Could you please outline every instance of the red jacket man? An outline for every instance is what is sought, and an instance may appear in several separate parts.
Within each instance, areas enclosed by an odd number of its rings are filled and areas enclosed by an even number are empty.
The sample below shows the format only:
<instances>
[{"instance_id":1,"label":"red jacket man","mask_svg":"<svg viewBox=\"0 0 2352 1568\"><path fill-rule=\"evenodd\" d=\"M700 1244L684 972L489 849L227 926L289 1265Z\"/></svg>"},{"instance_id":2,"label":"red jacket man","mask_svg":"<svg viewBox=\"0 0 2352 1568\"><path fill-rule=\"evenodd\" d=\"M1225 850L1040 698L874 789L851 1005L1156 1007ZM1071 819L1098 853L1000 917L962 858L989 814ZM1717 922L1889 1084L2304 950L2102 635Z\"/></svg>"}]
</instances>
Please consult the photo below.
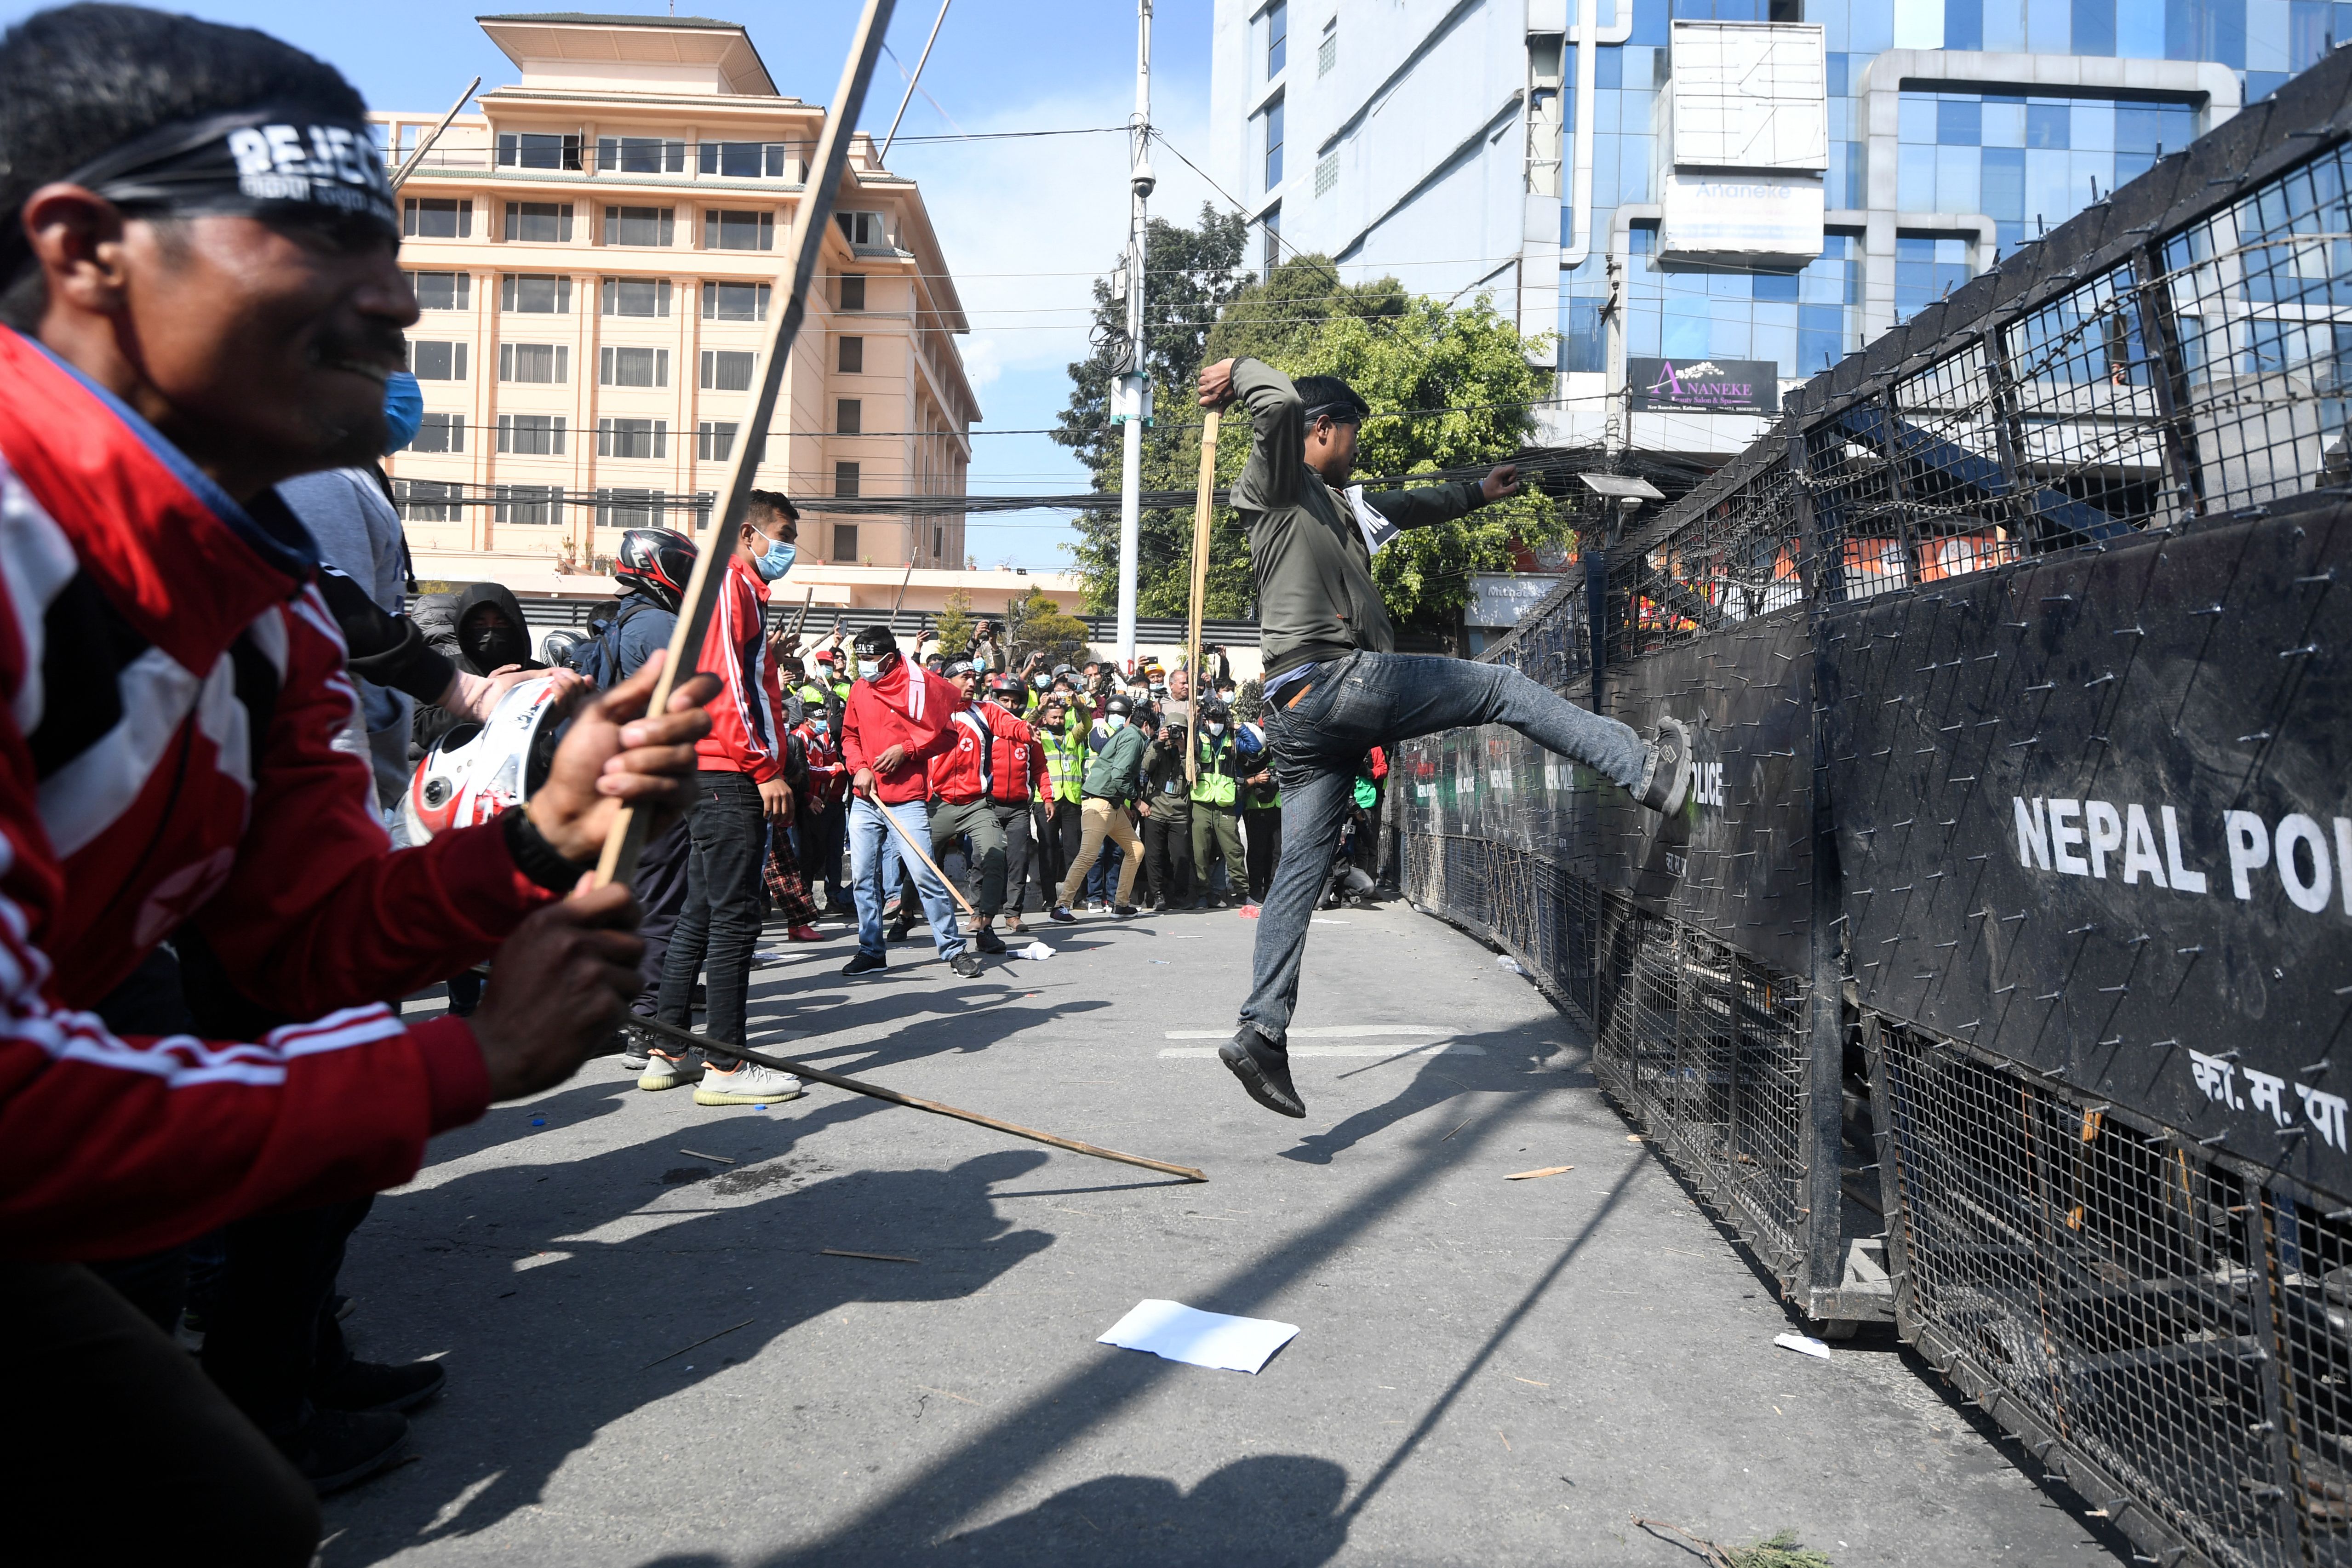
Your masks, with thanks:
<instances>
[{"instance_id":1,"label":"red jacket man","mask_svg":"<svg viewBox=\"0 0 2352 1568\"><path fill-rule=\"evenodd\" d=\"M711 730L695 747L701 769L745 773L761 784L782 779L784 771L782 707L780 676L767 654L763 618L772 592L749 556L739 551L727 557L727 582L714 612L698 668L720 678L720 698L710 706Z\"/></svg>"},{"instance_id":2,"label":"red jacket man","mask_svg":"<svg viewBox=\"0 0 2352 1568\"><path fill-rule=\"evenodd\" d=\"M982 969L978 957L966 952L949 890L933 868L922 864L907 846L930 847L935 825L928 806L930 761L956 745L955 712L963 704L960 689L904 658L888 626L866 627L854 641L859 669L844 710L842 752L853 776L849 826L855 895L859 922L859 949L842 972L852 976L887 967L883 911L888 890L899 885L896 868L904 864L919 894L938 952L961 976L976 977Z\"/></svg>"}]
</instances>

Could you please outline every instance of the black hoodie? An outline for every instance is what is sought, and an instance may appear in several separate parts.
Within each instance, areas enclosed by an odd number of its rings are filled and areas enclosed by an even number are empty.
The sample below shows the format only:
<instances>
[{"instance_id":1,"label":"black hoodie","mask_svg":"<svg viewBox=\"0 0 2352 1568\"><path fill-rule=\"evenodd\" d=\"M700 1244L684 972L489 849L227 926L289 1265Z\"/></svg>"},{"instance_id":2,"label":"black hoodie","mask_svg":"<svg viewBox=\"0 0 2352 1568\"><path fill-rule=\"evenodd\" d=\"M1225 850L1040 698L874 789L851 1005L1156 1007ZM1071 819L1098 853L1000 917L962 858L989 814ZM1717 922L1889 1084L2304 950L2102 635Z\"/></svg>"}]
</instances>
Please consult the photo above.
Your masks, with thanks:
<instances>
[{"instance_id":1,"label":"black hoodie","mask_svg":"<svg viewBox=\"0 0 2352 1568\"><path fill-rule=\"evenodd\" d=\"M412 616L430 646L452 660L465 672L482 677L510 665L535 669L547 667L532 656L532 637L519 602L509 589L498 583L473 584L458 594L432 595L419 600ZM415 716L414 735L417 747L427 749L463 720L445 710L420 706Z\"/></svg>"}]
</instances>

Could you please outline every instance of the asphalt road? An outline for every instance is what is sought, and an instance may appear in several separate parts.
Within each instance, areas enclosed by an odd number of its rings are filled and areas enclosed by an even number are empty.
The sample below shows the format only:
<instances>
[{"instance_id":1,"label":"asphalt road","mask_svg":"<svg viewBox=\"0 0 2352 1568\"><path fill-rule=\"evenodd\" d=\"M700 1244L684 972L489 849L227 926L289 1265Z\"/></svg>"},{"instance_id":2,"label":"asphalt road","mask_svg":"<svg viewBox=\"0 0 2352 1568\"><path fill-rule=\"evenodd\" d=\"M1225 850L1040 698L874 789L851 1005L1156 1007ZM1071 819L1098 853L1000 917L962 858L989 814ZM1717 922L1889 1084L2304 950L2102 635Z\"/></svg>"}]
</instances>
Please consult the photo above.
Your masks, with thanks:
<instances>
[{"instance_id":1,"label":"asphalt road","mask_svg":"<svg viewBox=\"0 0 2352 1568\"><path fill-rule=\"evenodd\" d=\"M2104 1563L2118 1559L2069 1492L2039 1483L1889 1335L1866 1336L1820 1362L1773 1346L1793 1321L1761 1276L1592 1088L1582 1034L1475 942L1401 905L1337 913L1314 927L1299 1021L1305 1123L1258 1110L1211 1056L1244 989L1252 924L1226 912L1087 923L1046 935L1058 953L959 983L925 948L898 949L887 975L843 979L847 940L790 949L755 978L754 1036L786 1056L1087 1141L1206 1168L1208 1184L1181 1184L827 1089L769 1110L697 1109L686 1092L641 1093L609 1058L560 1089L442 1139L416 1183L382 1199L354 1241L343 1281L360 1306L346 1328L370 1359L446 1358L449 1392L415 1417L413 1462L329 1503L324 1564L953 1564L1690 1563L1685 1545L1631 1522L1637 1514L1734 1543L1791 1529L1838 1564ZM1189 1367L1095 1341L1144 1298L1298 1324L1299 1334L1257 1375ZM1566 1174L1507 1183L1506 1173L1561 1163Z\"/></svg>"}]
</instances>

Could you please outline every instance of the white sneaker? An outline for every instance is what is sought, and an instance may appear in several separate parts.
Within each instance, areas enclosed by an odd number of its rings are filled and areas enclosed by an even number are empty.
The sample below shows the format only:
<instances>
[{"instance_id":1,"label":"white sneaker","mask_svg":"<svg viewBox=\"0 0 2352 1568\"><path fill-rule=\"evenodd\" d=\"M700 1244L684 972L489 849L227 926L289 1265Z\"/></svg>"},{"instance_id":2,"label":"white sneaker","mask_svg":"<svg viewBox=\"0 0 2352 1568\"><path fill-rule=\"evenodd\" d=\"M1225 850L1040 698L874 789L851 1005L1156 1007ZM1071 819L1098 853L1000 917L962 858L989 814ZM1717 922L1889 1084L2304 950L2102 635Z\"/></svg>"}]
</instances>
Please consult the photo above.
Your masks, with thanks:
<instances>
[{"instance_id":1,"label":"white sneaker","mask_svg":"<svg viewBox=\"0 0 2352 1568\"><path fill-rule=\"evenodd\" d=\"M704 1106L768 1104L800 1098L805 1091L797 1076L757 1064L745 1063L730 1071L710 1068L694 1091L694 1103Z\"/></svg>"},{"instance_id":2,"label":"white sneaker","mask_svg":"<svg viewBox=\"0 0 2352 1568\"><path fill-rule=\"evenodd\" d=\"M701 1064L675 1058L657 1050L649 1051L647 1067L638 1078L637 1086L642 1090L659 1091L695 1082L704 1077L705 1069Z\"/></svg>"}]
</instances>

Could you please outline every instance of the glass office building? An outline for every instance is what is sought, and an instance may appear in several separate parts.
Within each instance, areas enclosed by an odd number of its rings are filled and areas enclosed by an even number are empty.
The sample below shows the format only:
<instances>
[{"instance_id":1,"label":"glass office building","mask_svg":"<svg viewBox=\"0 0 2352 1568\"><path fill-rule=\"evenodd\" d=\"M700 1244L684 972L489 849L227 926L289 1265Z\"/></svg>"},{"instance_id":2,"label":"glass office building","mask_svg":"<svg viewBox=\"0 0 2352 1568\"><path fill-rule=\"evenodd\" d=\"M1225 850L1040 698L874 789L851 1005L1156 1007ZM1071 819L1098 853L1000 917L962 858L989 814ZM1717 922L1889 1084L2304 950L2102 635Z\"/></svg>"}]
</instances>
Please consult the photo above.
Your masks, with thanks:
<instances>
[{"instance_id":1,"label":"glass office building","mask_svg":"<svg viewBox=\"0 0 2352 1568\"><path fill-rule=\"evenodd\" d=\"M2315 0L1496 0L1468 8L1436 0L1355 8L1336 0L1218 0L1211 153L1265 233L1265 256L1311 250L1437 298L1487 296L1528 334L1556 331L1559 400L1549 435L1724 454L1745 444L1777 389L1765 385L1747 414L1684 415L1666 426L1639 413L1628 389L1631 362L1739 362L1755 382L1806 378L2125 183L2352 37L2352 6ZM1801 208L1797 227L1715 250L1674 231L1676 183L1690 201L1704 181L1709 192L1760 191ZM1793 50L1780 83L1742 105L1738 78L1706 51L1777 47ZM1702 110L1746 131L1691 136L1694 68L1725 83Z\"/></svg>"}]
</instances>

